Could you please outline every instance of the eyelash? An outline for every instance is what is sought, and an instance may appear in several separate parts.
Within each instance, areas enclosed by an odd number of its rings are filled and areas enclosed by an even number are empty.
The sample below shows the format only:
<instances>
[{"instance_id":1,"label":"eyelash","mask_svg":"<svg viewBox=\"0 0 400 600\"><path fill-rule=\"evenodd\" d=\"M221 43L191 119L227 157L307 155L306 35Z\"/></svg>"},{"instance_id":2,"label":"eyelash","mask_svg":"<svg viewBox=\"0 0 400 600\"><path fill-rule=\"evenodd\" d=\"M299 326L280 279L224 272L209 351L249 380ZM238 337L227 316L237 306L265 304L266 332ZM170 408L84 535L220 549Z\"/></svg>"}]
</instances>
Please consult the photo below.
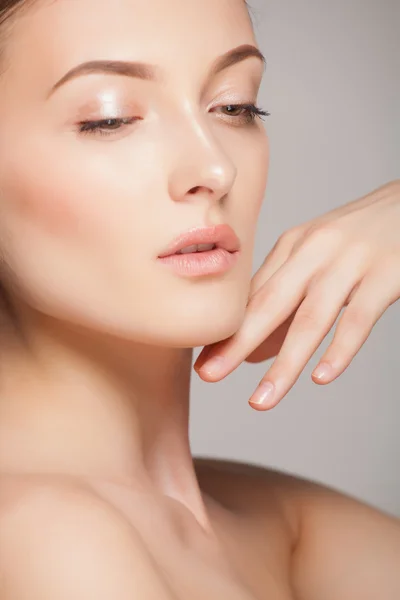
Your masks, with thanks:
<instances>
[{"instance_id":1,"label":"eyelash","mask_svg":"<svg viewBox=\"0 0 400 600\"><path fill-rule=\"evenodd\" d=\"M79 127L79 133L85 135L94 135L98 134L102 136L109 136L114 134L114 132L118 132L121 128L120 126L104 130L110 122L119 125L129 125L133 123L137 120L134 116L129 118L115 118L93 121L82 121L78 123ZM226 108L230 107L236 110L244 111L245 117L245 124L249 124L254 122L256 118L262 119L262 117L271 115L270 113L251 103L245 104L232 104L223 106L219 108ZM231 118L239 118L243 115L236 115Z\"/></svg>"}]
</instances>

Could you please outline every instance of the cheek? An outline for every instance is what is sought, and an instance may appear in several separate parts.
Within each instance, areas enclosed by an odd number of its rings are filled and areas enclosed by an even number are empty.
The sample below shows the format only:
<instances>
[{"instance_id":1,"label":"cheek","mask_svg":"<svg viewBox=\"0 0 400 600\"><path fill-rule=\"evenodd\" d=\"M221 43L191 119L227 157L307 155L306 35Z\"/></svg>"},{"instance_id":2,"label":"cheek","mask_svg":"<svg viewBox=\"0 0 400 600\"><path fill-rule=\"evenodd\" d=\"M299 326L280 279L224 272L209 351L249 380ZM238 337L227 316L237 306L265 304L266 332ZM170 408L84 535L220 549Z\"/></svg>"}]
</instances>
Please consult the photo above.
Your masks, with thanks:
<instances>
[{"instance_id":1,"label":"cheek","mask_svg":"<svg viewBox=\"0 0 400 600\"><path fill-rule=\"evenodd\" d=\"M3 196L1 200L1 209L4 219L18 227L30 226L52 235L57 236L76 230L79 224L80 217L79 202L79 188L66 178L62 178L58 172L32 171L32 165L21 173L14 176L3 188Z\"/></svg>"},{"instance_id":2,"label":"cheek","mask_svg":"<svg viewBox=\"0 0 400 600\"><path fill-rule=\"evenodd\" d=\"M120 223L115 222L115 208L121 203L121 212L126 198L122 197L122 201L118 203L118 194L112 184L115 178L111 179L106 173L99 177L99 169L89 168L85 165L85 161L68 161L60 152L60 163L49 159L48 168L42 166L46 164L43 153L40 158L40 164L22 162L18 161L18 169L10 170L9 174L1 186L2 196L0 202L0 231L7 231L13 238L15 246L21 247L20 240L26 239L26 244L30 244L33 252L40 246L51 252L51 248L68 251L73 247L84 252L95 249L100 250L105 240ZM121 217L122 224L128 220Z\"/></svg>"},{"instance_id":3,"label":"cheek","mask_svg":"<svg viewBox=\"0 0 400 600\"><path fill-rule=\"evenodd\" d=\"M133 179L131 171L123 172L108 157L91 160L84 156L55 153L57 160L42 151L36 161L21 160L20 155L4 170L1 178L0 219L0 237L7 260L25 278L28 266L36 260L38 265L52 263L56 271L57 261L64 266L78 262L91 273L102 266L113 274L126 264L126 255L139 256L138 248L145 252L149 244L143 222L149 220L151 214L141 199L143 190L132 185ZM149 196L157 198L157 193ZM26 248L30 249L27 256Z\"/></svg>"},{"instance_id":4,"label":"cheek","mask_svg":"<svg viewBox=\"0 0 400 600\"><path fill-rule=\"evenodd\" d=\"M15 160L15 169L4 170L0 179L0 240L9 275L9 285L32 306L55 317L99 326L122 313L128 315L134 301L135 274L141 275L137 245L140 244L146 254L146 246L141 244L140 235L145 236L145 227L140 227L131 216L135 206L134 195L128 188L128 177L116 188L115 169L90 166L87 161L65 161L60 164L53 164L51 169L43 169L43 153L39 165ZM126 310L121 304L121 298L126 298Z\"/></svg>"},{"instance_id":5,"label":"cheek","mask_svg":"<svg viewBox=\"0 0 400 600\"><path fill-rule=\"evenodd\" d=\"M265 194L268 177L270 156L269 140L266 131L262 129L260 136L260 142L257 148L257 152L252 155L252 160L249 166L250 174L247 176L252 183L254 196L256 199L256 210L260 209Z\"/></svg>"},{"instance_id":6,"label":"cheek","mask_svg":"<svg viewBox=\"0 0 400 600\"><path fill-rule=\"evenodd\" d=\"M237 193L241 222L246 224L249 229L256 228L259 215L265 194L267 184L269 168L269 145L267 136L265 132L261 131L260 136L243 159L241 166L238 172L240 179L237 183Z\"/></svg>"}]
</instances>

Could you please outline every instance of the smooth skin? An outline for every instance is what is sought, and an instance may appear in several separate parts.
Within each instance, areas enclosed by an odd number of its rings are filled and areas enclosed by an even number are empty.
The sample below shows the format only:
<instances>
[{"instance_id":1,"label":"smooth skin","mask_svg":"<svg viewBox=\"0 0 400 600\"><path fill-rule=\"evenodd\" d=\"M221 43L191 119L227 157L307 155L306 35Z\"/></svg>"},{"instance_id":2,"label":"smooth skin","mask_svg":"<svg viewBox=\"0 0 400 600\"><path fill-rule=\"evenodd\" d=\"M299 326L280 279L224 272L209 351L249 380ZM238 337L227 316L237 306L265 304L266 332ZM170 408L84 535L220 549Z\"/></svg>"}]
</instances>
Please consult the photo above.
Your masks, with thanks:
<instances>
[{"instance_id":1,"label":"smooth skin","mask_svg":"<svg viewBox=\"0 0 400 600\"><path fill-rule=\"evenodd\" d=\"M189 440L189 400L193 347L214 345L235 335L248 317L248 301L253 288L252 261L257 222L267 182L269 156L268 139L263 123L236 105L256 104L264 67L243 0L78 0L39 0L28 7L9 32L0 84L0 211L1 279L5 295L1 314L2 340L0 351L0 600L222 600L317 600L399 599L400 524L395 518L326 487L270 469L192 457ZM241 254L235 267L223 276L191 280L171 274L156 258L176 235L192 227L230 223L241 240ZM86 72L66 81L65 75L82 62L107 60L106 72ZM148 67L116 64L116 61L147 63ZM235 62L220 59L235 50ZM265 269L259 281L263 286L270 276Z\"/></svg>"}]
</instances>

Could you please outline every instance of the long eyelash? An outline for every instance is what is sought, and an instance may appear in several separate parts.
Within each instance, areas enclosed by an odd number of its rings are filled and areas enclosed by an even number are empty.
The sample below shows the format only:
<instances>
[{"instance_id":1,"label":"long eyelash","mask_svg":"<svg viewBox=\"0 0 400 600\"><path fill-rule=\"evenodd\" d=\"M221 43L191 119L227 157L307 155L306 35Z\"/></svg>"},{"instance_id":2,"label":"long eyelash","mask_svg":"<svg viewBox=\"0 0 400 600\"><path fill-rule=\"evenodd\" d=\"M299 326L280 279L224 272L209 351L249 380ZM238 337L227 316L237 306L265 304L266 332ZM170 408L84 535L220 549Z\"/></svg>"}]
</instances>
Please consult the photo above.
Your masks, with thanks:
<instances>
[{"instance_id":1,"label":"long eyelash","mask_svg":"<svg viewBox=\"0 0 400 600\"><path fill-rule=\"evenodd\" d=\"M108 136L113 134L113 132L118 131L120 127L106 131L108 130L101 129L113 120L116 124L125 125L131 124L137 119L134 117L131 118L115 118L92 121L83 121L78 123L79 129L79 133L84 134L93 134L98 133L104 136ZM257 117L261 119L266 116L270 116L270 113L251 103L239 104L226 105L235 109L243 109L252 123ZM236 119L236 116L232 117Z\"/></svg>"},{"instance_id":2,"label":"long eyelash","mask_svg":"<svg viewBox=\"0 0 400 600\"><path fill-rule=\"evenodd\" d=\"M102 130L102 127L106 126L111 120L117 123L122 125L124 124L128 125L133 123L137 119L134 117L130 118L113 118L94 121L83 121L78 123L79 127L79 132L83 134L99 133L101 135L112 135L112 133L119 130L121 128L113 129L106 131Z\"/></svg>"},{"instance_id":3,"label":"long eyelash","mask_svg":"<svg viewBox=\"0 0 400 600\"><path fill-rule=\"evenodd\" d=\"M244 109L248 114L249 118L253 121L258 117L263 120L262 117L266 116L270 116L271 113L262 109L254 104L250 103L246 104L228 105L226 105L237 109L241 108Z\"/></svg>"}]
</instances>

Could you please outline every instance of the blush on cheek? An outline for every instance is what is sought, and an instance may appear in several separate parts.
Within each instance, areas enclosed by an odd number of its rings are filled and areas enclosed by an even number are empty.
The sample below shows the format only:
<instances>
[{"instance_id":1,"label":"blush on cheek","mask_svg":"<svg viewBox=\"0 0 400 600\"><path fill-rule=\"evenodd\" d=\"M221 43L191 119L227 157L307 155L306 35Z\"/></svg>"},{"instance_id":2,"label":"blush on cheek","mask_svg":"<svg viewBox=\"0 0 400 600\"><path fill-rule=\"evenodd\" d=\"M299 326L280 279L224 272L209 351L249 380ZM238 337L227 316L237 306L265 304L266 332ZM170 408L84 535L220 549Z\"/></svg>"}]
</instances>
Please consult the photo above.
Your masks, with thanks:
<instances>
[{"instance_id":1,"label":"blush on cheek","mask_svg":"<svg viewBox=\"0 0 400 600\"><path fill-rule=\"evenodd\" d=\"M47 182L28 177L24 173L24 177L17 178L12 185L7 187L6 195L7 209L15 219L30 226L34 225L52 235L58 235L68 232L77 231L80 219L79 206L79 199L75 195L73 189L51 177L47 177ZM4 200L2 203L4 212Z\"/></svg>"}]
</instances>

